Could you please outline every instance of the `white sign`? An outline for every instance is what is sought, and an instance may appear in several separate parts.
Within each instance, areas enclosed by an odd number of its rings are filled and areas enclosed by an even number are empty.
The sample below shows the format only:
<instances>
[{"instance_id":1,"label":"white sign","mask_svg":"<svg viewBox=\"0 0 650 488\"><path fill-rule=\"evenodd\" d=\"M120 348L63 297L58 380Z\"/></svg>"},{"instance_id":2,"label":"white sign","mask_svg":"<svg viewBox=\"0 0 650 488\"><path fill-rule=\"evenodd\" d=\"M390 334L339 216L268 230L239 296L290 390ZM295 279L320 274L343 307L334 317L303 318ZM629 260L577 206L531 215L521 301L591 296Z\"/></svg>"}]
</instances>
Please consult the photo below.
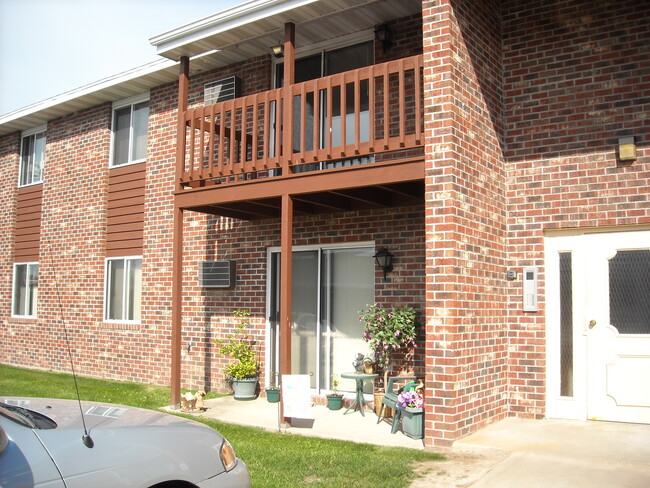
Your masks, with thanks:
<instances>
[{"instance_id":1,"label":"white sign","mask_svg":"<svg viewBox=\"0 0 650 488\"><path fill-rule=\"evenodd\" d=\"M284 407L284 416L287 417L309 419L313 418L313 414L311 410L310 375L282 375L281 382L282 396Z\"/></svg>"}]
</instances>

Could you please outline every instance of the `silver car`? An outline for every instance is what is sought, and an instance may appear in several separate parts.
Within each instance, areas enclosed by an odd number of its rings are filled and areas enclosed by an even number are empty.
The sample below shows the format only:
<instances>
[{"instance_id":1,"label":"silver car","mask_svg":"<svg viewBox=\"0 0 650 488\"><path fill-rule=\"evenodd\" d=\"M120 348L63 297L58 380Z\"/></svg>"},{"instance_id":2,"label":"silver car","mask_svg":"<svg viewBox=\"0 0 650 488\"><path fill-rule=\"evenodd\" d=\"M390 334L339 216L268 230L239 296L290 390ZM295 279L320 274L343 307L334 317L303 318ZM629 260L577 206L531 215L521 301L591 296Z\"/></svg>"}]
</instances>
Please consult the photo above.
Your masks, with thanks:
<instances>
[{"instance_id":1,"label":"silver car","mask_svg":"<svg viewBox=\"0 0 650 488\"><path fill-rule=\"evenodd\" d=\"M246 465L236 457L228 441L216 431L202 424L171 415L133 407L89 402L82 402L82 409L78 402L69 400L0 397L0 488L32 487L63 488L109 488L122 487L145 488L230 488L251 487L251 481Z\"/></svg>"}]
</instances>

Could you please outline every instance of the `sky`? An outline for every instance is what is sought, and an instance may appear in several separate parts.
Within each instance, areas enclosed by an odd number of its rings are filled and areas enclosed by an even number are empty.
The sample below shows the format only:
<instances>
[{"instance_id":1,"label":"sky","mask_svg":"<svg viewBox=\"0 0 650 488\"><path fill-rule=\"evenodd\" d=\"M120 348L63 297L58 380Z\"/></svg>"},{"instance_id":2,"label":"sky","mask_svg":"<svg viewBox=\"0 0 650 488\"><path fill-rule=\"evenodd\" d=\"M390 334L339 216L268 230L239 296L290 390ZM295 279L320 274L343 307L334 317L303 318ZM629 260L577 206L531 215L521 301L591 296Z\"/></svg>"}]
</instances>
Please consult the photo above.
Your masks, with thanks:
<instances>
[{"instance_id":1,"label":"sky","mask_svg":"<svg viewBox=\"0 0 650 488\"><path fill-rule=\"evenodd\" d=\"M149 39L165 32L219 12L235 5L242 4L246 0L0 0L0 115L10 112L159 59Z\"/></svg>"}]
</instances>

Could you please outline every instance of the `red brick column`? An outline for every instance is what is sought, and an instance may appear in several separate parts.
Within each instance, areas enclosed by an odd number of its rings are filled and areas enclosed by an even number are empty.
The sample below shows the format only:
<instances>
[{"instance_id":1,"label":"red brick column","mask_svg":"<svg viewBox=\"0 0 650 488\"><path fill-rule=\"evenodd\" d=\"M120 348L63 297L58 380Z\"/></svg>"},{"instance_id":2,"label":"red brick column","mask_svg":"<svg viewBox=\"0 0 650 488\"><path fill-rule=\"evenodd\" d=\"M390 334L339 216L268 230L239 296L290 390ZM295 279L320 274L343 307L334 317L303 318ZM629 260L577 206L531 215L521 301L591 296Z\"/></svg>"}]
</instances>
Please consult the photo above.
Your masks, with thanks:
<instances>
[{"instance_id":1,"label":"red brick column","mask_svg":"<svg viewBox=\"0 0 650 488\"><path fill-rule=\"evenodd\" d=\"M506 413L506 323L504 319L505 247L505 176L500 144L501 88L499 11L498 2L487 0L461 3L448 1L423 1L423 32L426 151L425 189L426 205L426 364L427 401L426 410L426 443L428 447L448 447L457 439Z\"/></svg>"}]
</instances>

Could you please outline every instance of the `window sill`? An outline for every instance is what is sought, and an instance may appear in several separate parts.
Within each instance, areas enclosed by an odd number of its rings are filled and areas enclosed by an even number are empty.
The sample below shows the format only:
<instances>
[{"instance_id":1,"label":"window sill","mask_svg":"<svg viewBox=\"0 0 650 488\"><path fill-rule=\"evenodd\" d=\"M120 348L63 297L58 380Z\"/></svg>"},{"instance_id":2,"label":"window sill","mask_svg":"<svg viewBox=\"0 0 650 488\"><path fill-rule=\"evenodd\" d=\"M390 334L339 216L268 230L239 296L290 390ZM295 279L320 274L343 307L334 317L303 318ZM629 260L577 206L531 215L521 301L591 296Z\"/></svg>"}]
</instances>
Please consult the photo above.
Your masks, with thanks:
<instances>
[{"instance_id":1,"label":"window sill","mask_svg":"<svg viewBox=\"0 0 650 488\"><path fill-rule=\"evenodd\" d=\"M141 323L135 323L113 322L103 322L99 327L103 329L116 330L126 330L137 331L141 329L142 325Z\"/></svg>"},{"instance_id":2,"label":"window sill","mask_svg":"<svg viewBox=\"0 0 650 488\"><path fill-rule=\"evenodd\" d=\"M20 184L19 183L18 188L27 188L43 184L43 180L39 181L26 184Z\"/></svg>"},{"instance_id":3,"label":"window sill","mask_svg":"<svg viewBox=\"0 0 650 488\"><path fill-rule=\"evenodd\" d=\"M128 166L144 163L146 163L146 158L142 159L140 159L123 163L117 164L109 164L109 169L116 169Z\"/></svg>"},{"instance_id":4,"label":"window sill","mask_svg":"<svg viewBox=\"0 0 650 488\"><path fill-rule=\"evenodd\" d=\"M38 323L38 318L34 316L12 316L9 320L11 325L33 325Z\"/></svg>"}]
</instances>

